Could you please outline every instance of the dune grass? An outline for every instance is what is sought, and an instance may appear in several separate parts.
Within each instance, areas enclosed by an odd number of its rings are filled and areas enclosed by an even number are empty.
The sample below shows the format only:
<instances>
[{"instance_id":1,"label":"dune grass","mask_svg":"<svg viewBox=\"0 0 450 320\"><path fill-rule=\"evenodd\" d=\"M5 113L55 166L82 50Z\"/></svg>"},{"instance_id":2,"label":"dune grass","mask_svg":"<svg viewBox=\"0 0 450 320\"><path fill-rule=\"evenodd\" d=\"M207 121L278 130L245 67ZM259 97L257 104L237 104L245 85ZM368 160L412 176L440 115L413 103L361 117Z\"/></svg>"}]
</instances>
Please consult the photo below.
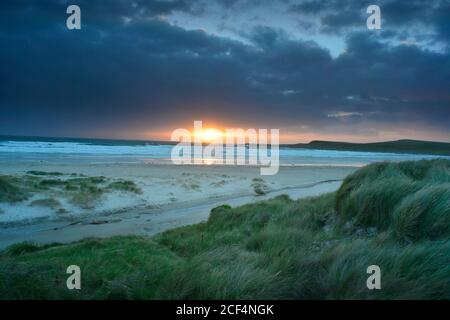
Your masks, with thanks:
<instances>
[{"instance_id":1,"label":"dune grass","mask_svg":"<svg viewBox=\"0 0 450 320\"><path fill-rule=\"evenodd\" d=\"M24 201L28 199L33 192L37 192L42 189L37 182L39 179L31 176L27 176L19 177L7 175L0 175L0 202L13 203Z\"/></svg>"},{"instance_id":2,"label":"dune grass","mask_svg":"<svg viewBox=\"0 0 450 320\"><path fill-rule=\"evenodd\" d=\"M27 171L26 174L37 176L63 176L64 174L60 172L49 172L33 170L29 170L31 171Z\"/></svg>"},{"instance_id":3,"label":"dune grass","mask_svg":"<svg viewBox=\"0 0 450 320\"><path fill-rule=\"evenodd\" d=\"M392 163L379 163L370 165L346 178L337 193L336 208L339 214L353 220L357 225L396 232L397 236L406 240L423 239L421 238L432 239L442 236L449 236L450 224L450 160L438 160Z\"/></svg>"},{"instance_id":4,"label":"dune grass","mask_svg":"<svg viewBox=\"0 0 450 320\"><path fill-rule=\"evenodd\" d=\"M252 180L252 186L254 191L256 195L262 195L267 194L270 190L270 188L269 188L263 178L255 178L253 179Z\"/></svg>"},{"instance_id":5,"label":"dune grass","mask_svg":"<svg viewBox=\"0 0 450 320\"><path fill-rule=\"evenodd\" d=\"M388 163L375 164L362 169L347 178L338 192L314 198L295 200L282 196L269 200L234 208L223 206L213 209L207 222L170 230L154 237L114 237L102 240L90 239L66 245L53 245L42 246L25 243L15 245L0 253L0 297L11 299L25 298L64 299L331 299L450 299L450 254L448 172L450 162L443 160L394 164ZM73 264L80 265L82 272L82 291L70 291L66 289L66 267ZM379 265L382 273L382 290L367 290L367 267L374 264ZM380 182L387 193L380 192L376 187ZM393 182L397 178L394 188L388 188Z\"/></svg>"},{"instance_id":6,"label":"dune grass","mask_svg":"<svg viewBox=\"0 0 450 320\"><path fill-rule=\"evenodd\" d=\"M125 181L115 181L110 183L107 187L107 189L114 190L130 192L138 194L142 194L142 190L132 181L127 180Z\"/></svg>"},{"instance_id":7,"label":"dune grass","mask_svg":"<svg viewBox=\"0 0 450 320\"><path fill-rule=\"evenodd\" d=\"M27 193L21 190L16 186L15 181L11 177L5 176L0 176L0 202L6 202L10 203L19 202L27 199L28 197Z\"/></svg>"},{"instance_id":8,"label":"dune grass","mask_svg":"<svg viewBox=\"0 0 450 320\"><path fill-rule=\"evenodd\" d=\"M45 198L43 199L39 199L35 200L30 203L30 206L39 207L47 207L52 209L56 209L60 208L61 204L56 199L50 198Z\"/></svg>"},{"instance_id":9,"label":"dune grass","mask_svg":"<svg viewBox=\"0 0 450 320\"><path fill-rule=\"evenodd\" d=\"M51 198L65 198L71 203L79 207L87 209L93 208L98 201L106 194L110 192L117 191L128 192L137 194L141 194L142 190L133 181L125 180L114 180L101 176L97 176L87 177L82 175L74 174L63 175L63 173L55 172L28 171L26 175L19 175L15 176L9 175L0 176L0 202L9 203L15 203L28 200L35 195L45 198L31 201L30 206L38 206L54 208L59 206L54 202L59 200Z\"/></svg>"}]
</instances>

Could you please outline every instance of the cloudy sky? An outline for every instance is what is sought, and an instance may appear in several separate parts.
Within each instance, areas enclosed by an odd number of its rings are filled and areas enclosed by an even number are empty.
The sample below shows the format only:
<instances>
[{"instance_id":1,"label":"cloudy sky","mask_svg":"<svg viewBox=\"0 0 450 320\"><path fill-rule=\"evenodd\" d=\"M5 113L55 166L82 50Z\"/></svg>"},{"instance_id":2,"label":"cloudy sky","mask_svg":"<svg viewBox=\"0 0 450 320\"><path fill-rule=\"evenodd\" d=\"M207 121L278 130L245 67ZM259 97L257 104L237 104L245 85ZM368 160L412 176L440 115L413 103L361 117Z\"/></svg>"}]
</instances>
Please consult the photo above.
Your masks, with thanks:
<instances>
[{"instance_id":1,"label":"cloudy sky","mask_svg":"<svg viewBox=\"0 0 450 320\"><path fill-rule=\"evenodd\" d=\"M171 130L181 127L191 128L194 120L203 120L207 126L222 128L280 128L283 142L301 142L317 139L359 141L377 141L403 138L450 141L450 0L419 1L391 0L376 1L340 0L319 1L301 0L175 0L171 1L117 0L1 0L0 8L0 134L18 135L147 139L169 139ZM382 30L368 30L366 26L367 8L371 3L381 7ZM66 26L66 7L76 3L81 9L81 30L68 30Z\"/></svg>"}]
</instances>

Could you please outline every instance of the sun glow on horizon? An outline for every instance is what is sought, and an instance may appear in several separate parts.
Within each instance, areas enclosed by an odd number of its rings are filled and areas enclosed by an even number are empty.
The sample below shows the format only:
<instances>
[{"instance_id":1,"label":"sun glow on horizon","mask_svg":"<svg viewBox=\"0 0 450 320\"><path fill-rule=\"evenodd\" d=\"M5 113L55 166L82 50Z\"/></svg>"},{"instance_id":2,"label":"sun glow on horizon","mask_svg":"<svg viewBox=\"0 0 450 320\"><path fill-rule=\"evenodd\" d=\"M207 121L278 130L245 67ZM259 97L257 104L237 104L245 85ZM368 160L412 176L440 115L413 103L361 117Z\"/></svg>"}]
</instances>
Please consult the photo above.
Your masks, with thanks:
<instances>
[{"instance_id":1,"label":"sun glow on horizon","mask_svg":"<svg viewBox=\"0 0 450 320\"><path fill-rule=\"evenodd\" d=\"M223 140L224 136L224 133L220 130L214 128L210 128L202 131L202 140L205 142L210 142L219 141Z\"/></svg>"}]
</instances>

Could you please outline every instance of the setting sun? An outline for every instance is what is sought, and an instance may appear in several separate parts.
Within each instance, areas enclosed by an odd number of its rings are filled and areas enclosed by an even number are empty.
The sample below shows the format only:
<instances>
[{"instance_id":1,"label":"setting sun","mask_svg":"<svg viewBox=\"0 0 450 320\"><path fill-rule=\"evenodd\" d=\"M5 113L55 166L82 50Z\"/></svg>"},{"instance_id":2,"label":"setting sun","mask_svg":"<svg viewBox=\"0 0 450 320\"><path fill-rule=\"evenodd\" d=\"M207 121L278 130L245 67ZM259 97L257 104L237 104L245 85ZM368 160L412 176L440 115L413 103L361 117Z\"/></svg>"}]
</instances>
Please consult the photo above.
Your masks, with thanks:
<instances>
[{"instance_id":1,"label":"setting sun","mask_svg":"<svg viewBox=\"0 0 450 320\"><path fill-rule=\"evenodd\" d=\"M211 128L212 129L207 129L202 132L202 140L205 142L211 142L223 139L224 135L223 132L217 129Z\"/></svg>"}]
</instances>

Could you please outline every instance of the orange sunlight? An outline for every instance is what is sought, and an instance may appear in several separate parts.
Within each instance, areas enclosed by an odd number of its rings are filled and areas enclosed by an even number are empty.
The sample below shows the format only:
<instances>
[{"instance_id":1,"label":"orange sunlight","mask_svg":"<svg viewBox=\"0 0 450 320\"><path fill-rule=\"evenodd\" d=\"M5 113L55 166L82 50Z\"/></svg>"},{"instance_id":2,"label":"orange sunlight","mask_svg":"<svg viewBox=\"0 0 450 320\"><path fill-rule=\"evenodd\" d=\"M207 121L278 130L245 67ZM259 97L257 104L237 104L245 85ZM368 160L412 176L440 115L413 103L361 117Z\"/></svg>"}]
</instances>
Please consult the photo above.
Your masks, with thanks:
<instances>
[{"instance_id":1,"label":"orange sunlight","mask_svg":"<svg viewBox=\"0 0 450 320\"><path fill-rule=\"evenodd\" d=\"M224 133L220 130L214 128L210 128L202 131L202 138L203 142L210 142L219 141L223 140L224 136Z\"/></svg>"}]
</instances>

